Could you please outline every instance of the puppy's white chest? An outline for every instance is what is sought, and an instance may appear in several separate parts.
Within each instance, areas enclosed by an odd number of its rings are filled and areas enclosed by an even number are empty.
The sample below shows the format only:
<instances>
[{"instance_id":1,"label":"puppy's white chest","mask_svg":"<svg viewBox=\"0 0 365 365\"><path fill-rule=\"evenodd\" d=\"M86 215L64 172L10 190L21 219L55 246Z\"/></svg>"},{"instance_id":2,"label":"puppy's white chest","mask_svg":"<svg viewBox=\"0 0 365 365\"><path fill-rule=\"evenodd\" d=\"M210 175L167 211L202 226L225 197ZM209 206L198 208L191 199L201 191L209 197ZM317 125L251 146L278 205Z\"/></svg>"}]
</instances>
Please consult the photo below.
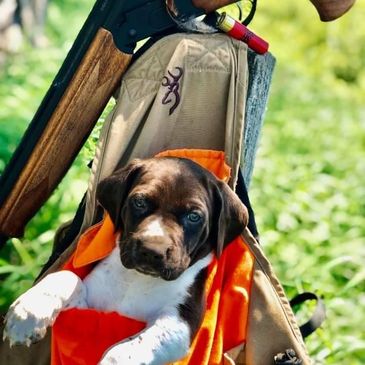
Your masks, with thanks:
<instances>
[{"instance_id":1,"label":"puppy's white chest","mask_svg":"<svg viewBox=\"0 0 365 365\"><path fill-rule=\"evenodd\" d=\"M119 247L117 246L110 255L97 265L94 269L84 280L84 284L87 289L87 302L89 307L104 311L116 311L126 316L143 321L153 320L163 308L177 309L179 305L184 302L188 295L188 291L198 273L211 262L212 255L207 256L190 267L177 279L173 281L168 281L142 274L134 270L126 269L122 264L120 258Z\"/></svg>"}]
</instances>

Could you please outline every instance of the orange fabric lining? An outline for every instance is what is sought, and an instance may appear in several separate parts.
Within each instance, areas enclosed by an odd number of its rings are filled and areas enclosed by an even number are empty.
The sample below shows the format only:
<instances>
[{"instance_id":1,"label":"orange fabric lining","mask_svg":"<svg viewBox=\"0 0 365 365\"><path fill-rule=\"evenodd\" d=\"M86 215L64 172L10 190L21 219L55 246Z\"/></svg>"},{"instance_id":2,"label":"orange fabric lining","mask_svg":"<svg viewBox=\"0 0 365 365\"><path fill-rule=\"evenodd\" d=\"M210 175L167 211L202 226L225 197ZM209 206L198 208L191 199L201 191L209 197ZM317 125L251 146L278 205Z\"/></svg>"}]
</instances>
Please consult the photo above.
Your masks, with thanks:
<instances>
[{"instance_id":1,"label":"orange fabric lining","mask_svg":"<svg viewBox=\"0 0 365 365\"><path fill-rule=\"evenodd\" d=\"M231 169L225 162L225 155L223 151L209 150L185 149L180 149L176 150L170 150L164 151L156 155L155 157L175 157L186 158L191 160L197 163L214 174L218 178L226 182L229 180L231 173Z\"/></svg>"},{"instance_id":2,"label":"orange fabric lining","mask_svg":"<svg viewBox=\"0 0 365 365\"><path fill-rule=\"evenodd\" d=\"M208 276L205 289L207 301L205 313L202 324L193 342L188 356L173 365L213 365L222 363L223 353L236 346L245 342L250 293L254 260L253 256L240 236L228 245L219 259L214 259L208 269ZM113 313L100 312L90 309L70 309L61 313L54 324L52 331L52 365L90 365L97 364L105 350L114 344L139 332L145 327L144 323ZM92 269L95 263L108 255L115 246L115 238L114 226L107 214L103 221L87 230L80 239L75 253L63 268L73 271L83 279ZM207 168L219 178L224 179L229 179L230 168L224 163L224 153L219 151L195 150L175 150L160 154L156 157L171 156L190 158Z\"/></svg>"}]
</instances>

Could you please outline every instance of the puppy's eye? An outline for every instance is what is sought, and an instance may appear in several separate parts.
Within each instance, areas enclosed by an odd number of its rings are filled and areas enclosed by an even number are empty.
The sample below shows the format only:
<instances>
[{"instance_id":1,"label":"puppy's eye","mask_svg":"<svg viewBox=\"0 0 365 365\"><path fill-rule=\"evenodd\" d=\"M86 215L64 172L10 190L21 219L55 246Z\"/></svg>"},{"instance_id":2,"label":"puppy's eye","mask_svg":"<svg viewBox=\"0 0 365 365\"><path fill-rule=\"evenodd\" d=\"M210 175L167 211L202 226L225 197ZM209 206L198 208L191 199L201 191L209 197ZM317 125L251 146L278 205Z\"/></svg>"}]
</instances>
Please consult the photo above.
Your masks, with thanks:
<instances>
[{"instance_id":1,"label":"puppy's eye","mask_svg":"<svg viewBox=\"0 0 365 365\"><path fill-rule=\"evenodd\" d=\"M198 223L202 218L200 214L196 212L192 211L194 212L191 212L187 214L187 218L190 222L194 223Z\"/></svg>"},{"instance_id":2,"label":"puppy's eye","mask_svg":"<svg viewBox=\"0 0 365 365\"><path fill-rule=\"evenodd\" d=\"M141 197L134 197L132 201L133 202L133 206L138 209L146 209L147 207L147 203L145 198Z\"/></svg>"}]
</instances>

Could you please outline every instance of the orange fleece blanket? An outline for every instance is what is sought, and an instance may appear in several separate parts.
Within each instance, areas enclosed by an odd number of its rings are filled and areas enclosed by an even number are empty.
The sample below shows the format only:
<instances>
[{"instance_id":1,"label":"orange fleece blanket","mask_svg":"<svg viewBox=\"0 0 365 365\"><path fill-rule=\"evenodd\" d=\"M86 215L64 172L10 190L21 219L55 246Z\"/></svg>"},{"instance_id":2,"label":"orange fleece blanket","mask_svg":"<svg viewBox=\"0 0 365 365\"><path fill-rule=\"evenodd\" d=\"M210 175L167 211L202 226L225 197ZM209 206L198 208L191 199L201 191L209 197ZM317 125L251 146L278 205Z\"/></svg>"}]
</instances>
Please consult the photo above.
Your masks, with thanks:
<instances>
[{"instance_id":1,"label":"orange fleece blanket","mask_svg":"<svg viewBox=\"0 0 365 365\"><path fill-rule=\"evenodd\" d=\"M224 353L229 350L245 342L254 258L242 238L238 237L226 247L219 260L215 258L208 268L208 275L205 287L206 299L206 308L202 324L192 344L188 355L180 361L174 363L174 365L211 365L222 364ZM126 317L114 312L102 312L91 309L78 309L74 308L61 312L52 329L52 342L51 365L96 365L106 350L111 346L127 338L136 334L145 328L145 323ZM74 254L63 268L72 271L82 278L88 274L98 261L108 256L115 246L115 236L113 223L107 214L103 221L91 227L81 236ZM224 153L219 151L195 150L177 150L163 153L157 156L172 156L190 158L212 172L219 178L225 180L229 178L230 168L224 163Z\"/></svg>"}]
</instances>

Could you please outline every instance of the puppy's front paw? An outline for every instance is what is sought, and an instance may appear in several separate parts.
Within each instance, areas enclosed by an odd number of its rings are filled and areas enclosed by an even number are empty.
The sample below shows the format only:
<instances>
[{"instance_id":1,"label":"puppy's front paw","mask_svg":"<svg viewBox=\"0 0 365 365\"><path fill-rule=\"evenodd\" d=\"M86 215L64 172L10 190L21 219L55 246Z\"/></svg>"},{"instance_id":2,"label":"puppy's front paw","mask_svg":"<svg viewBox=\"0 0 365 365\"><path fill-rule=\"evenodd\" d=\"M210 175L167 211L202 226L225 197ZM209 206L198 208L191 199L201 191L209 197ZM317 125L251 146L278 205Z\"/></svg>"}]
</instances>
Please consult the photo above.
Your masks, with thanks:
<instances>
[{"instance_id":1,"label":"puppy's front paw","mask_svg":"<svg viewBox=\"0 0 365 365\"><path fill-rule=\"evenodd\" d=\"M154 358L152 353L149 353L148 349L142 347L137 344L133 341L128 341L123 343L118 344L112 347L106 351L98 365L115 365L119 364L128 365L162 365L155 362Z\"/></svg>"},{"instance_id":2,"label":"puppy's front paw","mask_svg":"<svg viewBox=\"0 0 365 365\"><path fill-rule=\"evenodd\" d=\"M11 346L18 344L24 344L28 346L32 343L39 341L46 335L47 329L50 325L52 325L58 313L60 305L56 299L52 297L32 291L31 289L16 300L11 306L5 318L5 327L3 335L4 340L8 338Z\"/></svg>"}]
</instances>

